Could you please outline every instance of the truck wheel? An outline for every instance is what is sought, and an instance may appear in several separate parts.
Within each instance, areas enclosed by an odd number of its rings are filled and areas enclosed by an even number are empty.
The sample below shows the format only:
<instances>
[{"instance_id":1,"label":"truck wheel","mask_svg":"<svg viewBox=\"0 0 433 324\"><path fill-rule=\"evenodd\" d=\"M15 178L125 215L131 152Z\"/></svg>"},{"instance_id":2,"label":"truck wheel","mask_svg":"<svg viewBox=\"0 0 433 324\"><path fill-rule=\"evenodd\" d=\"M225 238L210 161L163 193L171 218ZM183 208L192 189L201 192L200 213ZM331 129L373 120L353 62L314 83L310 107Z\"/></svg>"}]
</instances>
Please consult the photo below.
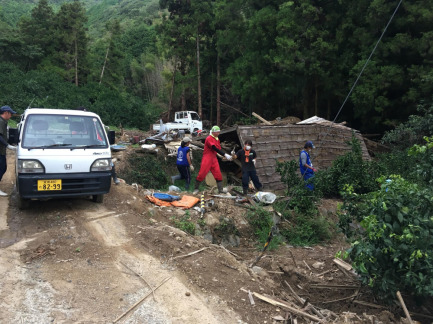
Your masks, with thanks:
<instances>
[{"instance_id":1,"label":"truck wheel","mask_svg":"<svg viewBox=\"0 0 433 324\"><path fill-rule=\"evenodd\" d=\"M19 193L17 186L15 184L11 197L11 201L21 210L29 209L31 199L28 199L22 198L20 194Z\"/></svg>"},{"instance_id":2,"label":"truck wheel","mask_svg":"<svg viewBox=\"0 0 433 324\"><path fill-rule=\"evenodd\" d=\"M17 200L17 205L20 210L22 210L29 209L30 205L30 199L25 199L18 195Z\"/></svg>"},{"instance_id":3,"label":"truck wheel","mask_svg":"<svg viewBox=\"0 0 433 324\"><path fill-rule=\"evenodd\" d=\"M98 195L93 195L92 197L92 201L98 203L102 203L103 201L104 195L102 194Z\"/></svg>"}]
</instances>

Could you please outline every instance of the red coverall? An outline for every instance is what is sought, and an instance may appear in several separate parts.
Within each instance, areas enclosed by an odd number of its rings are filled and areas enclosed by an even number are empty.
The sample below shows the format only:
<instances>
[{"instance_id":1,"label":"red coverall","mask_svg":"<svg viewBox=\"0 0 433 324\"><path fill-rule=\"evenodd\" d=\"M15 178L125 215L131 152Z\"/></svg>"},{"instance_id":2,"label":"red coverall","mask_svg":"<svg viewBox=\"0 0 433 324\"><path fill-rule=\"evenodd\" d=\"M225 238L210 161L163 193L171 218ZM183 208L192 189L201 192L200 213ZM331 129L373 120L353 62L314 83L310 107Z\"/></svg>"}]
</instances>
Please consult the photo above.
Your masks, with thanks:
<instances>
[{"instance_id":1,"label":"red coverall","mask_svg":"<svg viewBox=\"0 0 433 324\"><path fill-rule=\"evenodd\" d=\"M210 135L205 140L203 156L202 159L199 174L195 180L200 182L204 180L208 172L211 171L216 181L222 181L222 176L217 158L217 152L211 148L214 144L217 149L221 150L220 140Z\"/></svg>"}]
</instances>

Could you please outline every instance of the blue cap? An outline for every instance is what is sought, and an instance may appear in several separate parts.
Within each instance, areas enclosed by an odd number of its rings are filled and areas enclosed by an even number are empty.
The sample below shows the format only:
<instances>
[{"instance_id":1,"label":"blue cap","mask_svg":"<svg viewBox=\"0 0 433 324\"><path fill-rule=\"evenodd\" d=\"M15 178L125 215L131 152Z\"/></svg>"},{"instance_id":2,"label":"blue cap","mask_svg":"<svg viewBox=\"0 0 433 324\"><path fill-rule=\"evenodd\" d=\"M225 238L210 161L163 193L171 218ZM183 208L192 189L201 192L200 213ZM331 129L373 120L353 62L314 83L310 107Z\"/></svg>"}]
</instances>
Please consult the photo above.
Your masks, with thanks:
<instances>
[{"instance_id":1,"label":"blue cap","mask_svg":"<svg viewBox=\"0 0 433 324\"><path fill-rule=\"evenodd\" d=\"M315 147L312 141L307 141L305 145L304 144L304 148L308 148L308 147L312 148L316 148Z\"/></svg>"},{"instance_id":2,"label":"blue cap","mask_svg":"<svg viewBox=\"0 0 433 324\"><path fill-rule=\"evenodd\" d=\"M0 114L4 113L5 112L10 112L12 114L16 114L16 112L12 110L10 106L2 106L0 109Z\"/></svg>"}]
</instances>

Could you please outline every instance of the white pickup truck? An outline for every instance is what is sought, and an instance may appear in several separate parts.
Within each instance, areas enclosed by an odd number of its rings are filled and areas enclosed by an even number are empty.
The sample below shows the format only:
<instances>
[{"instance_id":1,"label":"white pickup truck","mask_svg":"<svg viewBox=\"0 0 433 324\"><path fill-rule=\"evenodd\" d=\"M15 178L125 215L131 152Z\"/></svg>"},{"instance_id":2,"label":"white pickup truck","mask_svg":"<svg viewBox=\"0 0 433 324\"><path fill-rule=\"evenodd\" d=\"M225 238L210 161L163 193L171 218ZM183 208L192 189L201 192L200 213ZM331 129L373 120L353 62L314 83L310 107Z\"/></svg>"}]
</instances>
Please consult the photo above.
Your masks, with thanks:
<instances>
[{"instance_id":1,"label":"white pickup truck","mask_svg":"<svg viewBox=\"0 0 433 324\"><path fill-rule=\"evenodd\" d=\"M192 133L196 131L201 130L203 126L199 116L196 111L180 111L175 113L175 118L174 122L162 123L162 121L158 124L153 124L153 130L161 132L167 132L171 130L184 130Z\"/></svg>"}]
</instances>

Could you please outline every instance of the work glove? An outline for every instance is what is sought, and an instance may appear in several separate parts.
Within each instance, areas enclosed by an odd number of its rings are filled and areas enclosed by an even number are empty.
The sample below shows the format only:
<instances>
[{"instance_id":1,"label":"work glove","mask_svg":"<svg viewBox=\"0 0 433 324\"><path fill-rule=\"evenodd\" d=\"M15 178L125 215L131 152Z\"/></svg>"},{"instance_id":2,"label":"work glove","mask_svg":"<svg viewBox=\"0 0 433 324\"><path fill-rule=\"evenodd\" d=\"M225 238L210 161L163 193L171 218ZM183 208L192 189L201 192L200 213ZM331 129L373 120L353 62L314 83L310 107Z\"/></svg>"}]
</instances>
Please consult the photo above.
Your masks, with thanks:
<instances>
[{"instance_id":1,"label":"work glove","mask_svg":"<svg viewBox=\"0 0 433 324\"><path fill-rule=\"evenodd\" d=\"M313 172L317 172L318 170L314 168L313 169L312 168Z\"/></svg>"},{"instance_id":2,"label":"work glove","mask_svg":"<svg viewBox=\"0 0 433 324\"><path fill-rule=\"evenodd\" d=\"M7 147L8 149L12 150L16 150L17 148L18 147L14 146L8 144Z\"/></svg>"},{"instance_id":3,"label":"work glove","mask_svg":"<svg viewBox=\"0 0 433 324\"><path fill-rule=\"evenodd\" d=\"M190 171L193 172L194 172L194 168L192 164L190 166Z\"/></svg>"},{"instance_id":4,"label":"work glove","mask_svg":"<svg viewBox=\"0 0 433 324\"><path fill-rule=\"evenodd\" d=\"M232 161L233 157L232 159L232 156L226 153L225 152L224 156L228 161Z\"/></svg>"},{"instance_id":5,"label":"work glove","mask_svg":"<svg viewBox=\"0 0 433 324\"><path fill-rule=\"evenodd\" d=\"M256 159L253 159L252 161L254 165L255 167L256 165Z\"/></svg>"}]
</instances>

